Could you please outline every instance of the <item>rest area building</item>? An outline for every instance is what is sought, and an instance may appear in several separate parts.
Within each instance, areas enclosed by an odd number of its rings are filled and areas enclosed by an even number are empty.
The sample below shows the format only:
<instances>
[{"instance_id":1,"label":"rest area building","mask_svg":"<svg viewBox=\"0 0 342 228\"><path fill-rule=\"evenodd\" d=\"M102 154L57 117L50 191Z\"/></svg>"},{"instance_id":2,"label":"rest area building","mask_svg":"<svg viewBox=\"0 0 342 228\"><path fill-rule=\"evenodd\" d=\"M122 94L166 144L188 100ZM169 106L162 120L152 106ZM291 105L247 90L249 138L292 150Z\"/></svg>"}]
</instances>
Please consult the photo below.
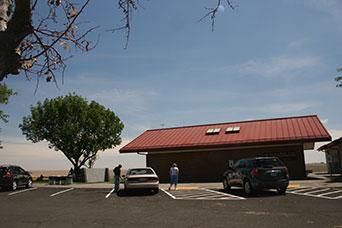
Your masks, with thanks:
<instances>
[{"instance_id":1,"label":"rest area building","mask_svg":"<svg viewBox=\"0 0 342 228\"><path fill-rule=\"evenodd\" d=\"M255 120L178 127L147 130L132 141L120 149L120 153L142 153L146 154L146 166L151 167L156 171L162 183L169 182L169 169L172 163L177 163L180 170L179 182L217 182L221 181L222 175L230 163L242 158L272 156L277 156L285 163L288 168L291 179L301 179L306 177L304 154L304 150L314 149L314 143L321 141L330 141L331 137L316 114L307 116L301 116L271 119Z\"/></svg>"}]
</instances>

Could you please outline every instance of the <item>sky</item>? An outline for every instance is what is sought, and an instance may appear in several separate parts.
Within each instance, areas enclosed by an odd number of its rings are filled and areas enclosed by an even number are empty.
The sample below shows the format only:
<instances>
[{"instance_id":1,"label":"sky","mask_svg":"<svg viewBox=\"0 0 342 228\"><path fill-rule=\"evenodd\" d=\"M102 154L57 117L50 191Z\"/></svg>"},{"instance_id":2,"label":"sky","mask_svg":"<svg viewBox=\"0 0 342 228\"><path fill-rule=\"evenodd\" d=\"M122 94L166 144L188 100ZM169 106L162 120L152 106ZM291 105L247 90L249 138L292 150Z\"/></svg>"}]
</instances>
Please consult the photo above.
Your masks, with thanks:
<instances>
[{"instance_id":1,"label":"sky","mask_svg":"<svg viewBox=\"0 0 342 228\"><path fill-rule=\"evenodd\" d=\"M205 8L216 4L215 0L174 0L142 1L143 8L134 14L128 49L124 49L125 43L124 33L113 33L105 31L118 25L120 17L115 0L91 1L82 19L101 26L94 35L100 34L99 44L95 49L87 53L72 52L74 57L68 61L63 85L59 77L59 88L42 80L35 94L36 78L29 81L23 75L7 77L4 82L19 94L10 98L10 103L0 107L10 115L8 124L1 124L2 130L0 137L3 142L4 149L0 150L0 163L18 164L30 170L49 169L69 169L71 165L61 152L49 150L46 142L34 144L26 140L18 126L23 117L30 114L30 106L47 98L52 98L74 92L90 100L95 100L114 111L125 125L122 135L122 145L99 153L95 167L112 167L119 163L126 167L145 166L145 157L141 155L124 155L118 153L119 148L148 129L223 122L317 114L334 139L342 136L341 101L342 89L335 87L334 77L338 75L336 69L342 66L342 0L265 0L261 1L245 0L235 0L234 4L239 6L232 10L224 4L217 16L214 32L211 31L210 21L197 22L206 13ZM307 163L325 161L324 153L313 151L305 151L305 159ZM316 148L323 144L316 142Z\"/></svg>"}]
</instances>

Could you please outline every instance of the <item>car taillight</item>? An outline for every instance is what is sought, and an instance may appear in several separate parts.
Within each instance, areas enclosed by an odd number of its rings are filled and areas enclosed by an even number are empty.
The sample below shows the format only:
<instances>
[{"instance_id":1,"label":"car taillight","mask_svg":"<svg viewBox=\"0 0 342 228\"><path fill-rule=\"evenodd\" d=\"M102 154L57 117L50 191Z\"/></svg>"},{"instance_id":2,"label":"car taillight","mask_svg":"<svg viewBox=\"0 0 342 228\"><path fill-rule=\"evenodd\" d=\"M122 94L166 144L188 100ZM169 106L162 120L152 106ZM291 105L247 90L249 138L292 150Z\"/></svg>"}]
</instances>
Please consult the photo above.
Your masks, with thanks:
<instances>
[{"instance_id":1,"label":"car taillight","mask_svg":"<svg viewBox=\"0 0 342 228\"><path fill-rule=\"evenodd\" d=\"M287 177L289 177L289 173L287 167L285 167L285 173Z\"/></svg>"},{"instance_id":2,"label":"car taillight","mask_svg":"<svg viewBox=\"0 0 342 228\"><path fill-rule=\"evenodd\" d=\"M7 172L3 177L9 178L13 176L13 174L9 172Z\"/></svg>"},{"instance_id":3,"label":"car taillight","mask_svg":"<svg viewBox=\"0 0 342 228\"><path fill-rule=\"evenodd\" d=\"M253 168L251 172L252 175L256 177L260 176L261 175L260 170L256 169L258 168Z\"/></svg>"}]
</instances>

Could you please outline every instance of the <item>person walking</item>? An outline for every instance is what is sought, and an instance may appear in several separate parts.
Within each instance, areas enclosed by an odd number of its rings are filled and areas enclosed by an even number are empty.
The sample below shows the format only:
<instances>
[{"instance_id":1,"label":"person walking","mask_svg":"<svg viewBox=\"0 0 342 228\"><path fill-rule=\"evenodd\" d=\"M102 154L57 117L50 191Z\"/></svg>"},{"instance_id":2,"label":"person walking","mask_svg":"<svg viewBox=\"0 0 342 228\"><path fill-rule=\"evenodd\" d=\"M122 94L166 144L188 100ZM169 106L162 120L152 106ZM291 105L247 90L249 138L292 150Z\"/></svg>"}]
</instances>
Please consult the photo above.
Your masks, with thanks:
<instances>
[{"instance_id":1,"label":"person walking","mask_svg":"<svg viewBox=\"0 0 342 228\"><path fill-rule=\"evenodd\" d=\"M179 170L176 163L173 163L172 167L170 169L170 185L169 189L170 191L173 184L174 186L175 191L177 188L178 180Z\"/></svg>"},{"instance_id":2,"label":"person walking","mask_svg":"<svg viewBox=\"0 0 342 228\"><path fill-rule=\"evenodd\" d=\"M120 187L121 170L122 165L120 163L118 166L113 169L114 175L114 191L117 192L119 191Z\"/></svg>"}]
</instances>

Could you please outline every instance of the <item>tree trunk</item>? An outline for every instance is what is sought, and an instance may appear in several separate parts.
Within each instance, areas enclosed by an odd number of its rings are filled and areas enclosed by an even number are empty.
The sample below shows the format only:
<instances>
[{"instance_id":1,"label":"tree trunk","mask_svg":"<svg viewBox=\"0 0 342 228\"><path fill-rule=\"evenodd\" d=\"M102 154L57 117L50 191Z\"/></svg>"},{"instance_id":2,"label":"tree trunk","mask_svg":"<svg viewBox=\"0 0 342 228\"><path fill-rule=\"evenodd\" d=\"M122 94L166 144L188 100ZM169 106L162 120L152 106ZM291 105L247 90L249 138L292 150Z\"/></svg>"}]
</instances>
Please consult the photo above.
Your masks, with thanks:
<instances>
[{"instance_id":1,"label":"tree trunk","mask_svg":"<svg viewBox=\"0 0 342 228\"><path fill-rule=\"evenodd\" d=\"M74 165L74 173L75 173L74 177L74 181L78 182L82 182L86 181L84 179L84 175L82 174L81 167L77 166L79 165Z\"/></svg>"},{"instance_id":2,"label":"tree trunk","mask_svg":"<svg viewBox=\"0 0 342 228\"><path fill-rule=\"evenodd\" d=\"M7 22L10 11L13 1L14 0L0 0L0 82L9 74L18 75L21 67L20 54L17 49L24 38L33 32L32 21L31 0L15 0L15 9L10 21Z\"/></svg>"}]
</instances>

